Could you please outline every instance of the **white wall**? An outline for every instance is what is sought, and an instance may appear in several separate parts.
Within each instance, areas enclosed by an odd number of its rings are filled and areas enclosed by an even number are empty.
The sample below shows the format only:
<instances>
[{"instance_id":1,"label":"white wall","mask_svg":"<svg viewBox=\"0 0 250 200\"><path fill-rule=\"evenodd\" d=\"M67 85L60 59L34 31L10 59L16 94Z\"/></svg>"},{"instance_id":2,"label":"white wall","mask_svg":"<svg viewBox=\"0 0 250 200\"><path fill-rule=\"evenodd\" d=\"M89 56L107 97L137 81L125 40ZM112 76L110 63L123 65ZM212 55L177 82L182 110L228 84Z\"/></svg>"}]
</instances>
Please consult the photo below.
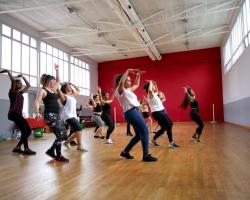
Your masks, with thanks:
<instances>
[{"instance_id":1,"label":"white wall","mask_svg":"<svg viewBox=\"0 0 250 200\"><path fill-rule=\"evenodd\" d=\"M223 87L224 112L224 120L229 122L250 127L250 45L248 47L234 64L231 68L226 74L222 71Z\"/></svg>"}]
</instances>

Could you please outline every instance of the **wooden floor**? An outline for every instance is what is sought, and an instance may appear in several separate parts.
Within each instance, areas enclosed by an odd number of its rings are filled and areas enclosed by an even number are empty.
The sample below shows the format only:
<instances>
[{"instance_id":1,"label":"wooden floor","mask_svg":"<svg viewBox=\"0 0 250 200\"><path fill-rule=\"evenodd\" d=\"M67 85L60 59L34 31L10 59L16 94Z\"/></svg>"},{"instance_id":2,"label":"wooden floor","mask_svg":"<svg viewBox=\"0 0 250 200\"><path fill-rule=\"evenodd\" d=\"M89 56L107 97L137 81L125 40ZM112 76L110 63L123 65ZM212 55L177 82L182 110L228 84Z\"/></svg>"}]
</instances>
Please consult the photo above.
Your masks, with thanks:
<instances>
[{"instance_id":1,"label":"wooden floor","mask_svg":"<svg viewBox=\"0 0 250 200\"><path fill-rule=\"evenodd\" d=\"M135 155L135 160L125 160L119 156L120 152L127 143L130 138L125 135L125 125L118 126L112 137L115 144L110 145L104 144L102 140L93 138L93 129L84 129L83 134L84 146L90 151L82 154L74 149L69 150L63 149L63 154L70 159L70 163L62 164L53 161L43 153L52 143L53 135L48 135L42 138L29 141L31 148L37 152L36 156L21 156L10 153L17 141L0 142L0 199L26 200L45 199L75 199L94 200L99 199L120 200L140 199L149 200L158 199L177 200L200 199L223 200L227 199L238 200L250 200L250 130L223 123L212 124L206 123L201 144L194 144L189 140L195 128L194 123L175 123L174 128L174 138L181 148L177 150L168 150L166 134L159 139L160 148L151 147L150 152L160 160L155 163L145 163L141 161L141 144L137 145L130 154Z\"/></svg>"}]
</instances>

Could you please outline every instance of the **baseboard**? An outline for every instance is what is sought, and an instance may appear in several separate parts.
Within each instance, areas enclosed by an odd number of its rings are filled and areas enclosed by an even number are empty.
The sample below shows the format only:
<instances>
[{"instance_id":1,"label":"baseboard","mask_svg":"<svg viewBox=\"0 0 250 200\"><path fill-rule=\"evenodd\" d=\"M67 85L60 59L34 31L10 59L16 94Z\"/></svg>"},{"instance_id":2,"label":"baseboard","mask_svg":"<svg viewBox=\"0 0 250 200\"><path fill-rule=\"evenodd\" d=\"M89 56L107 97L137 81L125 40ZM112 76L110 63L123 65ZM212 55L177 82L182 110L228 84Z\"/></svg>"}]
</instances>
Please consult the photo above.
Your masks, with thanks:
<instances>
[{"instance_id":1,"label":"baseboard","mask_svg":"<svg viewBox=\"0 0 250 200\"><path fill-rule=\"evenodd\" d=\"M238 127L243 128L250 130L250 126L243 125L231 122L228 122L226 121L224 122Z\"/></svg>"}]
</instances>

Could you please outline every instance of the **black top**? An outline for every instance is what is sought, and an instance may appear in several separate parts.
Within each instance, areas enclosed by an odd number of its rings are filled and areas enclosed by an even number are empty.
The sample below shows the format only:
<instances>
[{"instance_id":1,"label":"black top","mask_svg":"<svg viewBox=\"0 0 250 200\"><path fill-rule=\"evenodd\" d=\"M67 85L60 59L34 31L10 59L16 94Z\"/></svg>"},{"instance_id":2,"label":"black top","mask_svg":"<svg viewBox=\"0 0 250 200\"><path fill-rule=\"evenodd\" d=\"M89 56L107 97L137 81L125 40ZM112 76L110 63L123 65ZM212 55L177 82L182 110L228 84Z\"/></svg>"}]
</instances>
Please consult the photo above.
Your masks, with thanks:
<instances>
[{"instance_id":1,"label":"black top","mask_svg":"<svg viewBox=\"0 0 250 200\"><path fill-rule=\"evenodd\" d=\"M199 104L195 99L194 101L189 103L192 110L199 110Z\"/></svg>"},{"instance_id":2,"label":"black top","mask_svg":"<svg viewBox=\"0 0 250 200\"><path fill-rule=\"evenodd\" d=\"M47 113L54 113L59 114L60 108L58 101L58 95L54 93L47 90L48 89L43 88L47 93L47 94L43 100L43 101L45 107L44 111L45 115Z\"/></svg>"},{"instance_id":3,"label":"black top","mask_svg":"<svg viewBox=\"0 0 250 200\"><path fill-rule=\"evenodd\" d=\"M106 103L102 106L103 112L103 113L108 114L110 114L111 106L110 104Z\"/></svg>"},{"instance_id":4,"label":"black top","mask_svg":"<svg viewBox=\"0 0 250 200\"><path fill-rule=\"evenodd\" d=\"M23 115L22 114L23 106L24 98L21 91L11 91L10 89L8 96L9 94L10 103L9 114L11 113L15 113Z\"/></svg>"},{"instance_id":5,"label":"black top","mask_svg":"<svg viewBox=\"0 0 250 200\"><path fill-rule=\"evenodd\" d=\"M101 112L102 111L102 107L101 107L100 103L97 103L95 109L94 107L94 112Z\"/></svg>"}]
</instances>

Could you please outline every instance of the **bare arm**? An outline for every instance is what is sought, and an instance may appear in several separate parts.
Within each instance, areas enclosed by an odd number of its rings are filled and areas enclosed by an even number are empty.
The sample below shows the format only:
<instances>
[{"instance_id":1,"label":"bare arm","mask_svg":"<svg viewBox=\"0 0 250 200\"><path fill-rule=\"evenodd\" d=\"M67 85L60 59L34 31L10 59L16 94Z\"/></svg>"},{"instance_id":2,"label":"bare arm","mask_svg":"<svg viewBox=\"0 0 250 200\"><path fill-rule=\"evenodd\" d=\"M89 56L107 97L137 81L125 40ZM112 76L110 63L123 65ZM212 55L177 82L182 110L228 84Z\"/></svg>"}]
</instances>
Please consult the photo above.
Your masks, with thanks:
<instances>
[{"instance_id":1,"label":"bare arm","mask_svg":"<svg viewBox=\"0 0 250 200\"><path fill-rule=\"evenodd\" d=\"M22 77L26 85L24 88L24 90L23 88L21 92L24 93L30 88L30 84L26 78L20 74L19 77Z\"/></svg>"},{"instance_id":2,"label":"bare arm","mask_svg":"<svg viewBox=\"0 0 250 200\"><path fill-rule=\"evenodd\" d=\"M59 97L62 104L65 105L65 103L67 99L66 95L59 89L57 89L57 91L58 97Z\"/></svg>"},{"instance_id":3,"label":"bare arm","mask_svg":"<svg viewBox=\"0 0 250 200\"><path fill-rule=\"evenodd\" d=\"M41 89L37 94L35 101L35 110L38 118L39 116L40 118L39 114L40 116L39 112L39 108L42 100L47 94L45 90Z\"/></svg>"},{"instance_id":4,"label":"bare arm","mask_svg":"<svg viewBox=\"0 0 250 200\"><path fill-rule=\"evenodd\" d=\"M98 87L98 94L100 99L100 103L103 104L105 103L102 97L101 89L102 88Z\"/></svg>"},{"instance_id":5,"label":"bare arm","mask_svg":"<svg viewBox=\"0 0 250 200\"><path fill-rule=\"evenodd\" d=\"M152 88L153 86L153 82L151 81L149 81L148 95L148 96L151 100L153 97L154 92L153 92Z\"/></svg>"},{"instance_id":6,"label":"bare arm","mask_svg":"<svg viewBox=\"0 0 250 200\"><path fill-rule=\"evenodd\" d=\"M187 92L187 88L184 87L184 92L187 96L190 102L193 102L195 100L195 96L196 95L192 96Z\"/></svg>"},{"instance_id":7,"label":"bare arm","mask_svg":"<svg viewBox=\"0 0 250 200\"><path fill-rule=\"evenodd\" d=\"M146 73L142 71L138 71L136 74L136 78L134 83L132 87L131 88L132 91L134 91L139 87L140 83L140 78L143 73Z\"/></svg>"},{"instance_id":8,"label":"bare arm","mask_svg":"<svg viewBox=\"0 0 250 200\"><path fill-rule=\"evenodd\" d=\"M10 89L12 92L15 88L15 80L11 73L10 74L9 70L2 70L0 73L7 73L11 82L11 87Z\"/></svg>"},{"instance_id":9,"label":"bare arm","mask_svg":"<svg viewBox=\"0 0 250 200\"><path fill-rule=\"evenodd\" d=\"M73 86L75 90L74 92L73 90L73 96L75 97L79 96L80 92L80 89L75 85L71 83L70 82L71 86Z\"/></svg>"},{"instance_id":10,"label":"bare arm","mask_svg":"<svg viewBox=\"0 0 250 200\"><path fill-rule=\"evenodd\" d=\"M97 106L96 103L93 98L93 95L91 93L90 100L92 102L92 106L95 108Z\"/></svg>"}]
</instances>

